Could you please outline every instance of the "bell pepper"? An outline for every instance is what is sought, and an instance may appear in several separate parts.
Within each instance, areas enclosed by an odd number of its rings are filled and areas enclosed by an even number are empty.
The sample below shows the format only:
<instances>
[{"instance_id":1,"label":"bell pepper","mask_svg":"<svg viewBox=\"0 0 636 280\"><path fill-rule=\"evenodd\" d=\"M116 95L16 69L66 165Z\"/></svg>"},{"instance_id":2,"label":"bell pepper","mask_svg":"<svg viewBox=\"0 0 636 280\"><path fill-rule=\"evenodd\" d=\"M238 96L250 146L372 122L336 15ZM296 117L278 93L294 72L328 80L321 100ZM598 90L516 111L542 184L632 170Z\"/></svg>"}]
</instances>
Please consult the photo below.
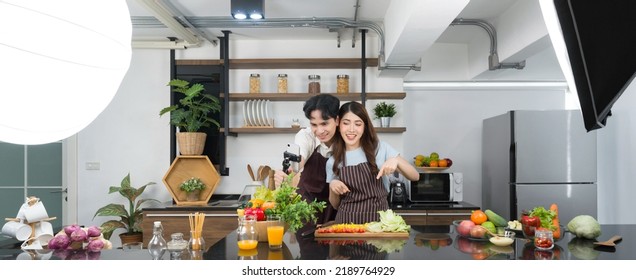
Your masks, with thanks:
<instances>
[{"instance_id":1,"label":"bell pepper","mask_svg":"<svg viewBox=\"0 0 636 280\"><path fill-rule=\"evenodd\" d=\"M523 215L521 219L521 223L523 228L524 234L531 237L535 235L534 234L535 229L540 227L541 226L541 222L540 218L535 216Z\"/></svg>"},{"instance_id":2,"label":"bell pepper","mask_svg":"<svg viewBox=\"0 0 636 280\"><path fill-rule=\"evenodd\" d=\"M264 221L265 219L265 214L262 208L246 208L244 214L245 215L251 215L255 216L257 221Z\"/></svg>"}]
</instances>

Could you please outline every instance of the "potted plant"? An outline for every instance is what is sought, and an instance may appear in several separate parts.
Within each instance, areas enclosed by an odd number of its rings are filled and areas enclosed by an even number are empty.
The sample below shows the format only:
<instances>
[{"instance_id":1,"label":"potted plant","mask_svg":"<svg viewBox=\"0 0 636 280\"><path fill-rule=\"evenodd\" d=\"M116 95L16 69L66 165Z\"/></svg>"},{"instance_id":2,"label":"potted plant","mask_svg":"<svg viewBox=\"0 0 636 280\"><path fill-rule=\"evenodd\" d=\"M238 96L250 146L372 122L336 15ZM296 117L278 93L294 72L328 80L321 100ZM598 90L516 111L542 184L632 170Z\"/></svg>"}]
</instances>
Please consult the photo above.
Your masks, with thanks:
<instances>
[{"instance_id":1,"label":"potted plant","mask_svg":"<svg viewBox=\"0 0 636 280\"><path fill-rule=\"evenodd\" d=\"M193 177L187 180L186 180L180 185L180 189L185 192L186 192L187 196L187 201L198 201L201 190L205 189L206 185L202 182L200 178Z\"/></svg>"},{"instance_id":2,"label":"potted plant","mask_svg":"<svg viewBox=\"0 0 636 280\"><path fill-rule=\"evenodd\" d=\"M128 200L129 204L128 211L123 204L111 203L97 210L93 218L100 216L114 216L119 217L119 220L110 220L105 222L100 226L105 239L109 240L113 232L117 229L121 228L127 231L121 234L122 244L133 242L142 242L143 238L142 231L142 220L143 218L141 206L145 203L153 201L160 202L155 199L140 199L141 194L145 191L146 187L156 183L150 182L138 188L132 187L130 183L130 173L123 178L119 187L115 186L110 186L109 190L109 194L117 192L123 197ZM129 239L134 237L134 241Z\"/></svg>"},{"instance_id":3,"label":"potted plant","mask_svg":"<svg viewBox=\"0 0 636 280\"><path fill-rule=\"evenodd\" d=\"M198 83L191 86L188 81L177 79L173 79L167 85L173 87L173 91L184 94L184 97L180 99L178 104L163 108L160 112L160 117L166 113L170 112L170 124L178 127L177 139L180 153L184 155L202 155L206 137L205 132L200 132L201 129L213 125L218 129L220 126L219 122L208 115L211 113L221 112L221 105L218 98L209 94L202 93L206 90L203 85Z\"/></svg>"},{"instance_id":4,"label":"potted plant","mask_svg":"<svg viewBox=\"0 0 636 280\"><path fill-rule=\"evenodd\" d=\"M393 117L397 112L395 108L395 104L390 104L392 103L387 104L386 102L379 102L374 108L374 112L375 116L381 120L381 127L389 127L390 123L391 117Z\"/></svg>"}]
</instances>

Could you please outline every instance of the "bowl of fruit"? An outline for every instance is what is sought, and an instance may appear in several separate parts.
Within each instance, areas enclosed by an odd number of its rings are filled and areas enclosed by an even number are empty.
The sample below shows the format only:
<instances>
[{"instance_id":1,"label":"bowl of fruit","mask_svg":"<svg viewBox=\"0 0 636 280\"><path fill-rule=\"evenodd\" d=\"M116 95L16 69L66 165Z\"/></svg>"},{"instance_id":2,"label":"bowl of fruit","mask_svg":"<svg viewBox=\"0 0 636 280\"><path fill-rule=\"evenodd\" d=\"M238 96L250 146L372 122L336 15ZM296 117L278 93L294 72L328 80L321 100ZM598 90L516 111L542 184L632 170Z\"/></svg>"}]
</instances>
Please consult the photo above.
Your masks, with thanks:
<instances>
[{"instance_id":1,"label":"bowl of fruit","mask_svg":"<svg viewBox=\"0 0 636 280\"><path fill-rule=\"evenodd\" d=\"M439 172L447 169L452 166L453 162L450 158L441 158L437 152L432 152L429 156L425 156L420 154L414 157L414 164L416 168L419 172Z\"/></svg>"}]
</instances>

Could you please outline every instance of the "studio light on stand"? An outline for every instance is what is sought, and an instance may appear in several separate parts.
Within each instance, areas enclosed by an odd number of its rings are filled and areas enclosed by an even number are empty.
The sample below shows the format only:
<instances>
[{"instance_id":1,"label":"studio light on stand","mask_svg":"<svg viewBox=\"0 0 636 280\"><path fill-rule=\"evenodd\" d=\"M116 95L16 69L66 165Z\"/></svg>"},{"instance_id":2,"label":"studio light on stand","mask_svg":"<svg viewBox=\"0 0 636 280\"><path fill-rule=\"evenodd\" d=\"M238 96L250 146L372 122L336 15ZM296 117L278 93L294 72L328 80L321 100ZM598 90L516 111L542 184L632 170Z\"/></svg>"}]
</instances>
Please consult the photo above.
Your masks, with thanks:
<instances>
[{"instance_id":1,"label":"studio light on stand","mask_svg":"<svg viewBox=\"0 0 636 280\"><path fill-rule=\"evenodd\" d=\"M252 19L264 19L264 0L231 0L231 13L233 18L241 20L249 18Z\"/></svg>"},{"instance_id":2,"label":"studio light on stand","mask_svg":"<svg viewBox=\"0 0 636 280\"><path fill-rule=\"evenodd\" d=\"M108 105L116 93L130 65L132 26L126 0L96 1L72 0L60 1L38 0L27 1L13 0L0 0L0 23L3 27L0 39L0 59L2 66L0 72L3 82L0 97L3 107L0 111L0 141L18 144L40 144L58 141L73 135L89 125Z\"/></svg>"}]
</instances>

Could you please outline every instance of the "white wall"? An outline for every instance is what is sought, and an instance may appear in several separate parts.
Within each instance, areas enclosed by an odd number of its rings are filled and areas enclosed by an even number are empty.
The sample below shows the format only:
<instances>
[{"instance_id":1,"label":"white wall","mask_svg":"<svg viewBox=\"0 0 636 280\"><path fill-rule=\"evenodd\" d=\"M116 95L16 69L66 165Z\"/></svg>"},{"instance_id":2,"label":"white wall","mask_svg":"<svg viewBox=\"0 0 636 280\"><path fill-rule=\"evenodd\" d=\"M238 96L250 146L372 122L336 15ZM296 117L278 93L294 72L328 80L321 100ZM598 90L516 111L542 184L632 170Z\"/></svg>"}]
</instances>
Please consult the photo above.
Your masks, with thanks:
<instances>
[{"instance_id":1,"label":"white wall","mask_svg":"<svg viewBox=\"0 0 636 280\"><path fill-rule=\"evenodd\" d=\"M169 75L169 58L167 50L134 50L130 68L111 104L100 114L96 120L78 134L78 223L85 225L98 225L112 218L101 217L92 219L97 209L110 203L120 203L128 207L127 201L117 193L108 194L109 186L118 186L123 178L130 172L132 187L138 187L152 181L158 184L148 188L143 196L166 201L170 199L170 195L162 183L162 178L169 166L169 143L168 133L169 129L167 117L160 118L158 114L161 108L169 105L169 89L166 85ZM86 162L100 162L100 170L85 170ZM119 242L119 238L112 238L112 242Z\"/></svg>"},{"instance_id":2,"label":"white wall","mask_svg":"<svg viewBox=\"0 0 636 280\"><path fill-rule=\"evenodd\" d=\"M636 82L632 81L631 85L627 88L612 108L612 116L607 119L607 126L597 131L598 139L598 182L599 190L598 194L599 204L598 218L599 222L607 224L636 224L636 216L633 215L636 192L633 175L636 164L636 132L634 128L636 123Z\"/></svg>"},{"instance_id":3,"label":"white wall","mask_svg":"<svg viewBox=\"0 0 636 280\"><path fill-rule=\"evenodd\" d=\"M535 91L520 89L508 89L504 90L490 89L475 90L467 89L459 90L437 90L433 91L415 90L407 90L407 96L404 102L405 117L407 130L404 134L405 143L404 153L410 160L417 154L427 155L434 151L439 153L441 157L447 157L453 159L453 165L448 171L464 173L464 201L481 207L481 180L482 120L512 110L533 110L564 109L565 93L561 90L547 90Z\"/></svg>"}]
</instances>

